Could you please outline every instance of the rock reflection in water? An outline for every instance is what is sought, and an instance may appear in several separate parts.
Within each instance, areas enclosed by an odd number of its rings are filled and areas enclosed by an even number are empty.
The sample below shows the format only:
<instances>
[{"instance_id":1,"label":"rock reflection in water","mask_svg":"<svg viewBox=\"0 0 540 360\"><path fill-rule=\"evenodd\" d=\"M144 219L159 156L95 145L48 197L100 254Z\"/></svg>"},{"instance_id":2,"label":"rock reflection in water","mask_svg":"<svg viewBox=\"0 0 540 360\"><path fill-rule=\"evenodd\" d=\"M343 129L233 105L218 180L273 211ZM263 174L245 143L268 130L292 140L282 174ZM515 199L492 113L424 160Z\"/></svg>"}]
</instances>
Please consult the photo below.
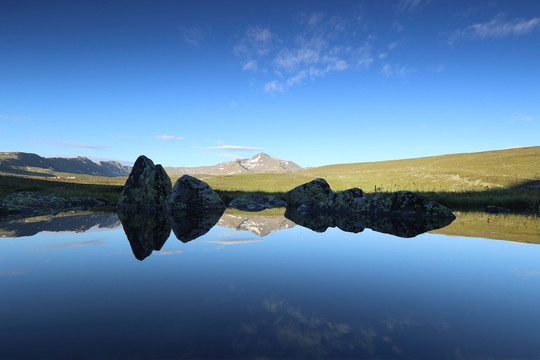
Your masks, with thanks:
<instances>
[{"instance_id":1,"label":"rock reflection in water","mask_svg":"<svg viewBox=\"0 0 540 360\"><path fill-rule=\"evenodd\" d=\"M118 214L131 247L134 255L137 259L142 261L147 257L155 250L160 250L170 235L171 227L169 217L167 213L159 211L144 212L124 211L119 211Z\"/></svg>"},{"instance_id":2,"label":"rock reflection in water","mask_svg":"<svg viewBox=\"0 0 540 360\"><path fill-rule=\"evenodd\" d=\"M118 213L126 235L131 246L134 256L141 261L150 255L154 251L159 251L163 246L169 237L172 230L177 238L184 243L191 241L205 234L217 223L223 212L219 211L190 212L176 211L172 213L161 211L119 211Z\"/></svg>"},{"instance_id":3,"label":"rock reflection in water","mask_svg":"<svg viewBox=\"0 0 540 360\"><path fill-rule=\"evenodd\" d=\"M184 243L186 243L206 234L218 221L223 213L223 211L208 211L195 213L181 212L175 211L170 217L173 232L178 239Z\"/></svg>"},{"instance_id":4,"label":"rock reflection in water","mask_svg":"<svg viewBox=\"0 0 540 360\"><path fill-rule=\"evenodd\" d=\"M377 216L366 214L357 214L345 215L321 213L301 213L287 208L284 216L297 224L318 232L324 232L330 227L337 227L343 231L357 233L362 231L366 228L379 232L394 235L399 237L410 238L431 230L442 228L450 224L454 220L449 218L430 218L426 217L422 218L408 217L382 216Z\"/></svg>"}]
</instances>

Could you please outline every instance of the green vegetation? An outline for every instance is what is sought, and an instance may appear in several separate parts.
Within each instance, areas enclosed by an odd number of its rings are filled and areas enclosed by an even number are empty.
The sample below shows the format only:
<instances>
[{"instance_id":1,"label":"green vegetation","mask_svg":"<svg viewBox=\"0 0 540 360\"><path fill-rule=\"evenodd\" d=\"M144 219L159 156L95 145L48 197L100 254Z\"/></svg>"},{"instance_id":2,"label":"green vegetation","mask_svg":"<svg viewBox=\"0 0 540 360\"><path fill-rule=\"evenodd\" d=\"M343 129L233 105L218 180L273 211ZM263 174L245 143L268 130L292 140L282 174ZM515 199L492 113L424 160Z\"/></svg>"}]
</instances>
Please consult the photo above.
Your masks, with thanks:
<instances>
[{"instance_id":1,"label":"green vegetation","mask_svg":"<svg viewBox=\"0 0 540 360\"><path fill-rule=\"evenodd\" d=\"M532 215L514 214L489 214L482 212L456 212L457 219L445 228L430 231L430 233L470 237L486 238L513 241L527 243L540 244L540 217Z\"/></svg>"},{"instance_id":2,"label":"green vegetation","mask_svg":"<svg viewBox=\"0 0 540 360\"><path fill-rule=\"evenodd\" d=\"M57 194L65 198L77 197L78 196L90 197L108 202L116 202L121 192L126 178L108 178L85 176L84 178L68 179L46 179L35 177L28 177L9 175L0 175L0 199L14 192L28 191L52 194ZM115 184L109 179L114 179L122 184Z\"/></svg>"},{"instance_id":3,"label":"green vegetation","mask_svg":"<svg viewBox=\"0 0 540 360\"><path fill-rule=\"evenodd\" d=\"M279 196L297 186L319 177L325 178L335 192L355 187L360 188L366 192L382 191L387 192L406 190L417 192L454 210L461 209L479 209L489 205L503 206L515 210L537 212L540 205L540 146L514 149L466 154L458 154L412 159L367 163L345 164L325 166L288 174L244 174L220 176L196 176L200 179L208 183L221 197L227 203L235 197L248 192ZM67 179L74 174L54 174L61 179L28 177L0 176L0 198L14 191L39 191L58 194L62 196L89 196L109 201L115 202L127 177L110 178L85 175L76 175L74 179ZM176 183L177 177L172 177L172 183Z\"/></svg>"}]
</instances>

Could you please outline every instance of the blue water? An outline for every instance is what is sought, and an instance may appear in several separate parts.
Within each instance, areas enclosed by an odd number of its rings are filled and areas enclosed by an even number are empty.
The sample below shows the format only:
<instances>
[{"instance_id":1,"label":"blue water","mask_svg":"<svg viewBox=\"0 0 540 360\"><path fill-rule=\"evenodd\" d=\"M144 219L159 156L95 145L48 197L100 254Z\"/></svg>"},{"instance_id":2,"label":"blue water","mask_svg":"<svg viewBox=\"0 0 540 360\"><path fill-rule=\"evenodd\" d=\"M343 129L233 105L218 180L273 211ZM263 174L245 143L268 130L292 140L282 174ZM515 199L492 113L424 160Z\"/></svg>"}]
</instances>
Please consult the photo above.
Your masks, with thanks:
<instances>
[{"instance_id":1,"label":"blue water","mask_svg":"<svg viewBox=\"0 0 540 360\"><path fill-rule=\"evenodd\" d=\"M431 234L427 233L411 238L401 238L368 230L355 234L332 228L321 234L296 226L260 237L250 232L216 226L203 236L187 243L180 242L172 233L162 248L141 261L135 258L123 229L119 227L111 229L91 229L85 232L41 232L33 236L0 239L0 358L201 358L248 357L295 358L299 357L370 358L540 358L540 246L513 242Z\"/></svg>"}]
</instances>

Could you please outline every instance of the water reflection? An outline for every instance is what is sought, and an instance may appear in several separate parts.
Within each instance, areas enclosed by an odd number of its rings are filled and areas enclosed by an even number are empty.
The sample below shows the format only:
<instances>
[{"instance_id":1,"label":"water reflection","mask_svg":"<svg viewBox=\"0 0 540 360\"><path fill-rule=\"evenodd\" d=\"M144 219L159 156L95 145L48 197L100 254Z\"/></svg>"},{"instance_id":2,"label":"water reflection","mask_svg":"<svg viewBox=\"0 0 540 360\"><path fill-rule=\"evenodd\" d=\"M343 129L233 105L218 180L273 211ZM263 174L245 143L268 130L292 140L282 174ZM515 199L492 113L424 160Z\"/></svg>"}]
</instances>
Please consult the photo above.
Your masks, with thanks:
<instances>
[{"instance_id":1,"label":"water reflection","mask_svg":"<svg viewBox=\"0 0 540 360\"><path fill-rule=\"evenodd\" d=\"M118 215L122 223L124 231L128 239L134 255L137 259L142 261L151 254L154 250L159 251L169 237L171 230L169 218L166 213L158 212L139 212L119 211Z\"/></svg>"},{"instance_id":2,"label":"water reflection","mask_svg":"<svg viewBox=\"0 0 540 360\"><path fill-rule=\"evenodd\" d=\"M16 237L33 236L43 231L54 232L70 231L68 232L84 232L94 228L107 228L111 229L120 226L120 221L116 213L108 212L97 212L74 211L70 212L60 213L56 215L48 215L32 217L9 219L0 220L0 237Z\"/></svg>"},{"instance_id":3,"label":"water reflection","mask_svg":"<svg viewBox=\"0 0 540 360\"><path fill-rule=\"evenodd\" d=\"M217 223L224 211L215 211L213 212L207 212L192 214L184 212L176 212L170 216L172 229L177 239L185 243L186 243L204 235Z\"/></svg>"},{"instance_id":4,"label":"water reflection","mask_svg":"<svg viewBox=\"0 0 540 360\"><path fill-rule=\"evenodd\" d=\"M446 218L415 218L383 216L372 216L365 214L358 214L346 215L319 213L317 214L309 214L301 213L293 209L287 209L284 216L297 224L317 232L324 232L331 227L337 227L343 231L357 233L361 232L366 228L376 231L400 237L409 238L413 237L431 230L442 228L450 224L454 220Z\"/></svg>"}]
</instances>

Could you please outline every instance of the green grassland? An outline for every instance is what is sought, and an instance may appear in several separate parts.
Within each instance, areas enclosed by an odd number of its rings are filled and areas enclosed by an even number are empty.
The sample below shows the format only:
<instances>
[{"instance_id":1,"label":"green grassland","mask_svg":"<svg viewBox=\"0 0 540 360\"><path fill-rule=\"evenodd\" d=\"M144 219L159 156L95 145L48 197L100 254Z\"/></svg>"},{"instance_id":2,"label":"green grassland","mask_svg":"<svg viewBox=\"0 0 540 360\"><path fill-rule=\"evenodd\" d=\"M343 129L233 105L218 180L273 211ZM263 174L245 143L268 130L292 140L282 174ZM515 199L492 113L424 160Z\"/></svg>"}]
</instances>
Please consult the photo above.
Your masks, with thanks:
<instances>
[{"instance_id":1,"label":"green grassland","mask_svg":"<svg viewBox=\"0 0 540 360\"><path fill-rule=\"evenodd\" d=\"M279 196L299 185L320 177L326 179L334 191L340 191L354 187L362 188L366 192L380 191L387 192L407 190L418 192L453 209L475 209L490 205L498 205L516 210L537 211L540 204L540 146L486 152L459 154L390 161L332 165L314 168L298 172L285 174L242 174L222 176L196 176L206 182L220 194L225 201L229 201L240 194L248 192L270 193ZM85 175L61 174L50 174L61 178L42 178L0 174L0 198L16 191L26 190L58 193L62 196L90 196L109 201L115 202L127 177L110 178ZM176 181L177 177L172 177L172 184Z\"/></svg>"}]
</instances>

